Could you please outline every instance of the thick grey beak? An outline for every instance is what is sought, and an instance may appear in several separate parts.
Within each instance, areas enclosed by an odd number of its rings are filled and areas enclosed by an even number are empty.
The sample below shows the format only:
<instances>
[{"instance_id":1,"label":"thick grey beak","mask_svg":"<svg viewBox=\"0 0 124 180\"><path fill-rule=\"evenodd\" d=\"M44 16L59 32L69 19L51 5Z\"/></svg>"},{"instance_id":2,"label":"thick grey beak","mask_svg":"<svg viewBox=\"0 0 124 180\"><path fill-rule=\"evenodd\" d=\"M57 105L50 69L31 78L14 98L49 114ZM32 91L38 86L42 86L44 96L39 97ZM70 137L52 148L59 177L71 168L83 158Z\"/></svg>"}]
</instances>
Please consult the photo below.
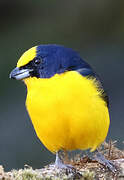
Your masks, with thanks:
<instances>
[{"instance_id":1,"label":"thick grey beak","mask_svg":"<svg viewBox=\"0 0 124 180\"><path fill-rule=\"evenodd\" d=\"M11 71L13 72L11 72L9 77L13 79L20 80L21 80L30 76L30 72L34 71L31 69L21 69L17 67L16 68Z\"/></svg>"}]
</instances>

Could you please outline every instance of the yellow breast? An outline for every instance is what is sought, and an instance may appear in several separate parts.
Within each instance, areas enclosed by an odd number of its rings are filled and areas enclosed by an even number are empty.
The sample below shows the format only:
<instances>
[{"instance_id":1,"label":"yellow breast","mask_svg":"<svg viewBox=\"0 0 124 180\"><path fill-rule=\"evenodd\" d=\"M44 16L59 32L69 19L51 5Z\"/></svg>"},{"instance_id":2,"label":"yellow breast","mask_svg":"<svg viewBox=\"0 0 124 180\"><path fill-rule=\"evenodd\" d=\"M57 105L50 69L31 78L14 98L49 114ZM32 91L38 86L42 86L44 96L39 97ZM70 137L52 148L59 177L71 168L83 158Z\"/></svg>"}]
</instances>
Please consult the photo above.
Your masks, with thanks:
<instances>
[{"instance_id":1,"label":"yellow breast","mask_svg":"<svg viewBox=\"0 0 124 180\"><path fill-rule=\"evenodd\" d=\"M38 137L43 143L50 151L55 152L61 149L66 150L82 149L86 149L91 148L92 151L96 149L96 147L102 143L106 137L108 131L109 125L109 116L108 109L105 102L99 95L103 92L98 91L97 84L95 80L88 79L82 76L78 73L73 71L69 71L59 75L57 74L51 78L47 79L33 78L29 78L25 80L27 87L27 96L26 105L33 124Z\"/></svg>"}]
</instances>

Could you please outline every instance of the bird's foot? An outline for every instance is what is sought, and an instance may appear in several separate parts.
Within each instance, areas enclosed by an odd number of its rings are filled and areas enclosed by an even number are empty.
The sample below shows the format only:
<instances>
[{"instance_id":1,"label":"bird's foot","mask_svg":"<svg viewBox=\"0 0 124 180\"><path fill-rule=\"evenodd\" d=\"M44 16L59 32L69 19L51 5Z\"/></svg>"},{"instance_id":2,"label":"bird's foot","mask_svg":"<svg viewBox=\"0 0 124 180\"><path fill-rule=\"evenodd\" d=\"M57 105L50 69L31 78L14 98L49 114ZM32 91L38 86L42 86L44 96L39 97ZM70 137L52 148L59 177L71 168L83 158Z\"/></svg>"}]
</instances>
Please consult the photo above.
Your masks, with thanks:
<instances>
[{"instance_id":1,"label":"bird's foot","mask_svg":"<svg viewBox=\"0 0 124 180\"><path fill-rule=\"evenodd\" d=\"M107 160L101 153L97 151L97 153L95 155L94 159L100 163L101 164L108 168L108 169L114 173L117 173L117 169L113 162L111 160Z\"/></svg>"},{"instance_id":2,"label":"bird's foot","mask_svg":"<svg viewBox=\"0 0 124 180\"><path fill-rule=\"evenodd\" d=\"M73 174L73 179L80 179L82 176L75 167L69 164L64 164L63 162L59 157L58 153L56 153L56 160L54 166L56 168L61 170L65 170L66 175L69 175L70 173Z\"/></svg>"},{"instance_id":3,"label":"bird's foot","mask_svg":"<svg viewBox=\"0 0 124 180\"><path fill-rule=\"evenodd\" d=\"M76 170L73 166L69 164L59 163L60 164L55 164L55 167L61 169L65 170L67 174L71 173L75 173L76 171Z\"/></svg>"},{"instance_id":4,"label":"bird's foot","mask_svg":"<svg viewBox=\"0 0 124 180\"><path fill-rule=\"evenodd\" d=\"M62 160L59 156L59 152L57 152L56 155L56 159L54 164L50 166L54 169L53 170L57 169L59 171L64 170L64 173L67 175L71 174L73 177L73 179L81 179L82 176L77 169L73 166L69 164L64 164Z\"/></svg>"},{"instance_id":5,"label":"bird's foot","mask_svg":"<svg viewBox=\"0 0 124 180\"><path fill-rule=\"evenodd\" d=\"M56 159L54 164L50 166L54 169L53 170L57 169L59 171L63 171L64 169L64 173L67 175L72 174L73 178L76 179L80 179L82 176L77 169L73 166L69 164L64 164L62 160L59 156L59 152L57 152L56 155Z\"/></svg>"},{"instance_id":6,"label":"bird's foot","mask_svg":"<svg viewBox=\"0 0 124 180\"><path fill-rule=\"evenodd\" d=\"M64 164L63 162L60 158L58 153L56 153L56 158L54 166L59 169L64 169L69 173L70 171L70 173L74 171L76 171L76 170L72 165L68 164Z\"/></svg>"}]
</instances>

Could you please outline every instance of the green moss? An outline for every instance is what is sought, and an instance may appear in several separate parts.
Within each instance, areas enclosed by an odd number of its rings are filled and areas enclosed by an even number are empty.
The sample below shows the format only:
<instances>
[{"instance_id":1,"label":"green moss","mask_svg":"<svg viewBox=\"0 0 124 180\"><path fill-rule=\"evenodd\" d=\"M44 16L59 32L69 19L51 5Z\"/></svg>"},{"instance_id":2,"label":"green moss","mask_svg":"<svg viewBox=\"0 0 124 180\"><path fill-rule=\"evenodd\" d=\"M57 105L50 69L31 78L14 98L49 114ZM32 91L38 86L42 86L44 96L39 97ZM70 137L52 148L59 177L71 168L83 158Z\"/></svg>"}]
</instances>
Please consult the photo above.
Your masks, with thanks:
<instances>
[{"instance_id":1,"label":"green moss","mask_svg":"<svg viewBox=\"0 0 124 180\"><path fill-rule=\"evenodd\" d=\"M36 173L32 168L28 168L30 169L23 169L25 170L22 169L18 171L14 170L12 171L13 179L18 180L42 180L43 178L42 177L38 177L37 171Z\"/></svg>"},{"instance_id":2,"label":"green moss","mask_svg":"<svg viewBox=\"0 0 124 180\"><path fill-rule=\"evenodd\" d=\"M94 173L89 171L86 171L82 172L82 176L78 177L78 175L73 173L66 174L66 171L64 170L62 170L47 168L36 170L31 169L33 168L29 168L27 169L20 169L19 171L15 170L12 171L13 179L16 180L71 180L75 179L88 180L93 180L94 178Z\"/></svg>"},{"instance_id":3,"label":"green moss","mask_svg":"<svg viewBox=\"0 0 124 180\"><path fill-rule=\"evenodd\" d=\"M83 173L82 176L84 176L80 179L83 180L94 180L95 179L94 176L95 178L94 172L90 171L92 172L89 171L87 171Z\"/></svg>"}]
</instances>

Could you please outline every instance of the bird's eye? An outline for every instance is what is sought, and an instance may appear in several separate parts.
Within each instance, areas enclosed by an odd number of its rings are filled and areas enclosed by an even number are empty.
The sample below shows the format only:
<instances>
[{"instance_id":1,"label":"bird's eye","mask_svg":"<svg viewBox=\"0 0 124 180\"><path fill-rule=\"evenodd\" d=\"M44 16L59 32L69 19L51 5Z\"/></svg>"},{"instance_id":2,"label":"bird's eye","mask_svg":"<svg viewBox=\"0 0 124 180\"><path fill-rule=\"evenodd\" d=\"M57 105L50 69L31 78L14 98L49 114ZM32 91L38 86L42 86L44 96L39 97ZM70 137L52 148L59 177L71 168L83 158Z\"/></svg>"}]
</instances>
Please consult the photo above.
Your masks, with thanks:
<instances>
[{"instance_id":1,"label":"bird's eye","mask_svg":"<svg viewBox=\"0 0 124 180\"><path fill-rule=\"evenodd\" d=\"M34 61L35 65L37 65L41 63L41 59L39 58L35 58Z\"/></svg>"}]
</instances>

